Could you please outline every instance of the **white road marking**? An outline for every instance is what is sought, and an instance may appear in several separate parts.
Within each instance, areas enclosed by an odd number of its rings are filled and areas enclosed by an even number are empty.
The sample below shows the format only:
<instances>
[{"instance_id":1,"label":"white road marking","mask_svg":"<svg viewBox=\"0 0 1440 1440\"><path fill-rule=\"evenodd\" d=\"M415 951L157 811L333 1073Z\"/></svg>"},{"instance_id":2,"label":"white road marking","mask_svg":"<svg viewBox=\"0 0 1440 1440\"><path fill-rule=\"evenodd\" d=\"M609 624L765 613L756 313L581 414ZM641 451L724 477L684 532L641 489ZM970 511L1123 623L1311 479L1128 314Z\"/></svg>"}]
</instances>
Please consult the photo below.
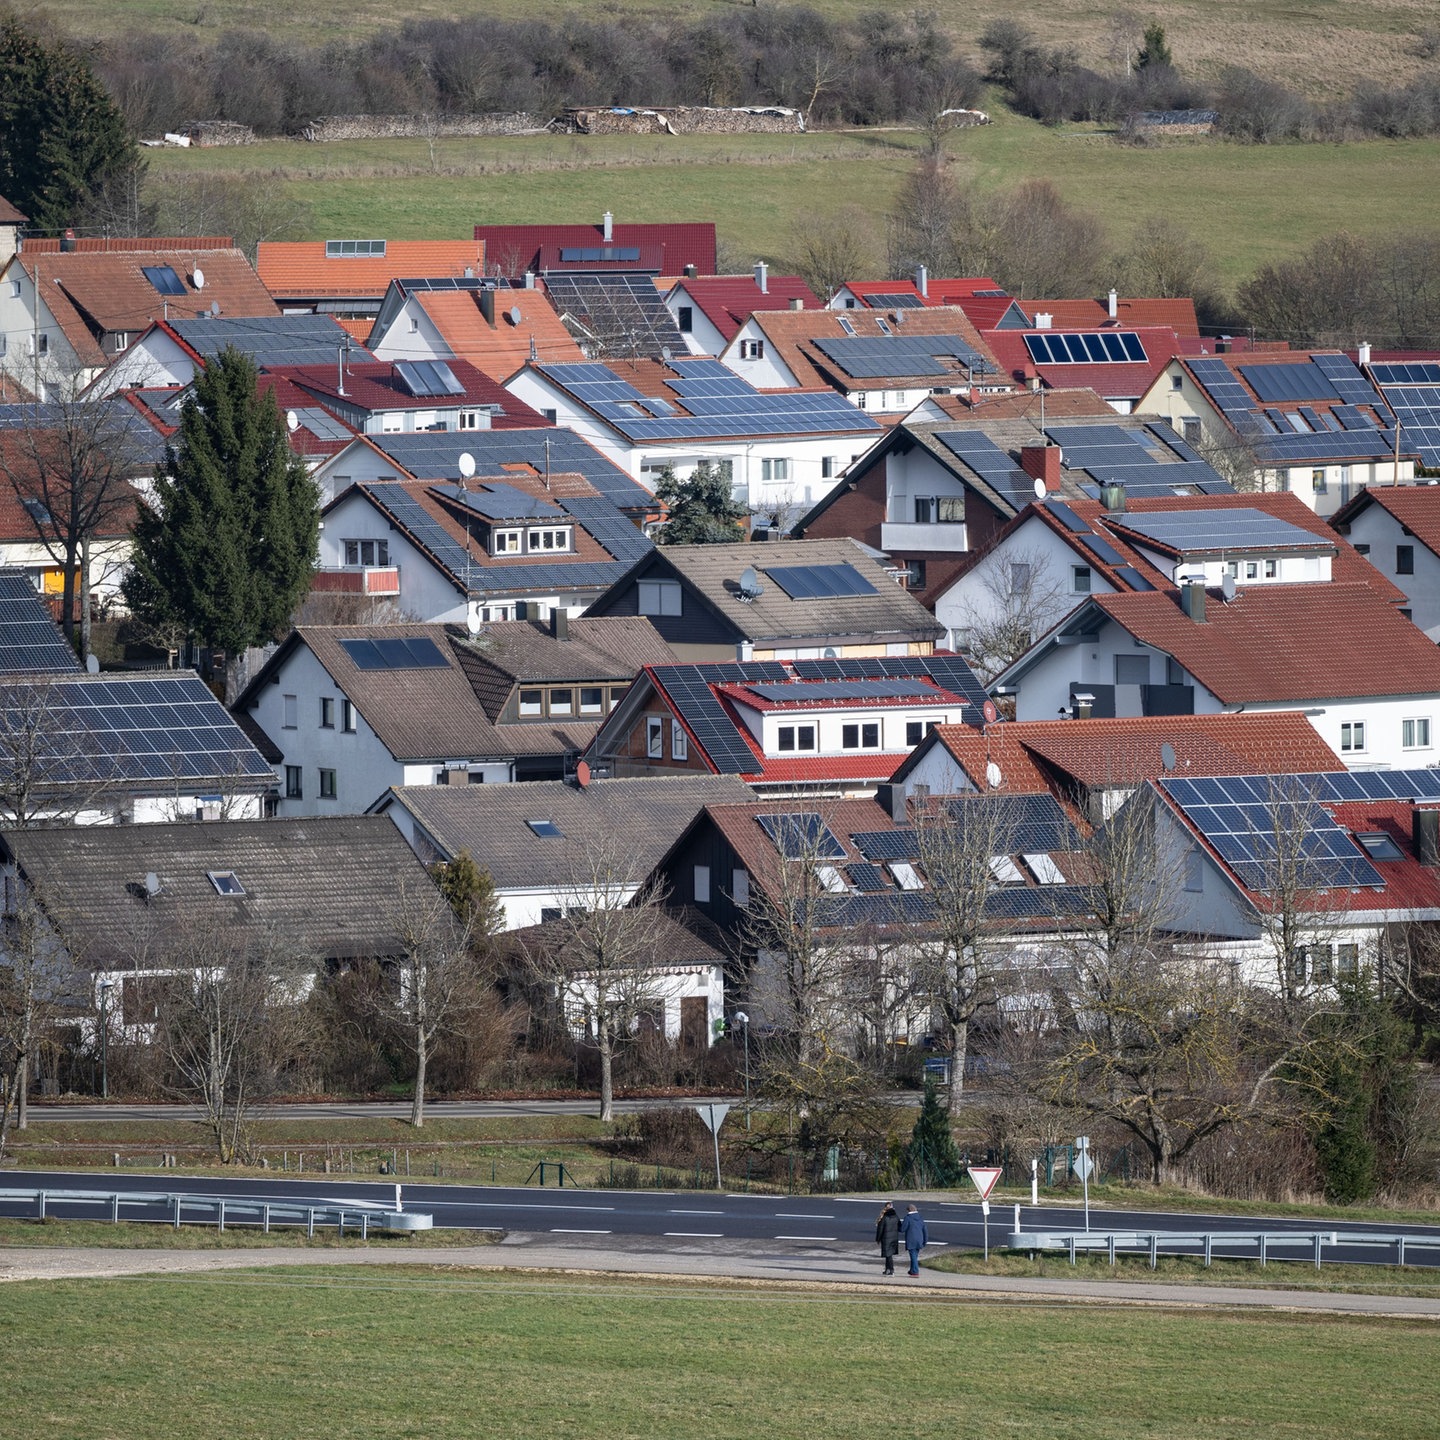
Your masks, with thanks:
<instances>
[{"instance_id":1,"label":"white road marking","mask_svg":"<svg viewBox=\"0 0 1440 1440\"><path fill-rule=\"evenodd\" d=\"M551 1233L565 1233L588 1234L607 1235L613 1232L609 1230L597 1229L571 1229L552 1227Z\"/></svg>"},{"instance_id":2,"label":"white road marking","mask_svg":"<svg viewBox=\"0 0 1440 1440\"><path fill-rule=\"evenodd\" d=\"M724 1238L720 1232L663 1232L667 1238Z\"/></svg>"},{"instance_id":3,"label":"white road marking","mask_svg":"<svg viewBox=\"0 0 1440 1440\"><path fill-rule=\"evenodd\" d=\"M726 1212L719 1210L677 1209L667 1212L678 1215L721 1215Z\"/></svg>"},{"instance_id":4,"label":"white road marking","mask_svg":"<svg viewBox=\"0 0 1440 1440\"><path fill-rule=\"evenodd\" d=\"M776 1212L775 1218L806 1218L829 1219L837 1218L832 1214L809 1213L795 1212Z\"/></svg>"},{"instance_id":5,"label":"white road marking","mask_svg":"<svg viewBox=\"0 0 1440 1440\"><path fill-rule=\"evenodd\" d=\"M449 1201L439 1200L432 1202L427 1199L424 1203L428 1209L434 1206L447 1206L451 1208L496 1208L506 1210L554 1210L579 1211L587 1213L612 1212L616 1207L605 1205L581 1205L469 1201Z\"/></svg>"},{"instance_id":6,"label":"white road marking","mask_svg":"<svg viewBox=\"0 0 1440 1440\"><path fill-rule=\"evenodd\" d=\"M833 1241L837 1238L833 1236L818 1236L808 1235L804 1236L794 1235L778 1235L774 1237L776 1240L797 1241Z\"/></svg>"}]
</instances>

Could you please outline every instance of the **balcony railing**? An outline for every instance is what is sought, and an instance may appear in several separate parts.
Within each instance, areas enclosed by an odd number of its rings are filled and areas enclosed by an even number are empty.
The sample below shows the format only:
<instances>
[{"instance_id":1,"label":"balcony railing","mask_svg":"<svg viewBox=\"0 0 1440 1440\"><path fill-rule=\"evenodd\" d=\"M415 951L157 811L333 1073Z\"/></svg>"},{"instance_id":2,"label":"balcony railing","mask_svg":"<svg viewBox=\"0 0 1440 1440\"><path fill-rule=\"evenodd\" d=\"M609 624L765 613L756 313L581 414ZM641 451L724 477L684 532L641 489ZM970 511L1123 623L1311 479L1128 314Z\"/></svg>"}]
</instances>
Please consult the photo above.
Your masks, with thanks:
<instances>
[{"instance_id":1,"label":"balcony railing","mask_svg":"<svg viewBox=\"0 0 1440 1440\"><path fill-rule=\"evenodd\" d=\"M969 550L966 524L948 522L908 523L882 522L881 548L891 554L912 555L920 553L946 553L963 552Z\"/></svg>"},{"instance_id":2,"label":"balcony railing","mask_svg":"<svg viewBox=\"0 0 1440 1440\"><path fill-rule=\"evenodd\" d=\"M367 567L363 566L346 566L342 567L320 567L312 579L312 590L319 592L353 594L369 596L398 596L400 592L400 571L398 566Z\"/></svg>"}]
</instances>

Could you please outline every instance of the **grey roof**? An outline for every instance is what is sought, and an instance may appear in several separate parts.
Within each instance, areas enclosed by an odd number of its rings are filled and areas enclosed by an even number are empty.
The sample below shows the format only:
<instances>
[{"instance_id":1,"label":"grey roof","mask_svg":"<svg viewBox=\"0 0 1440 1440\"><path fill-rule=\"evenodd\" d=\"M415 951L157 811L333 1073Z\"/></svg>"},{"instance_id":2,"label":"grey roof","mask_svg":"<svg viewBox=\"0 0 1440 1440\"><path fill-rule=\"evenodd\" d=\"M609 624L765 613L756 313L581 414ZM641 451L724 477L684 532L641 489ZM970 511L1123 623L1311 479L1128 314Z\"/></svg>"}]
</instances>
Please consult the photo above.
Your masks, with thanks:
<instances>
[{"instance_id":1,"label":"grey roof","mask_svg":"<svg viewBox=\"0 0 1440 1440\"><path fill-rule=\"evenodd\" d=\"M231 346L251 357L258 366L336 363L340 348L348 345L351 359L359 363L375 358L329 315L306 314L274 317L220 318L169 321L170 328L203 358L210 359Z\"/></svg>"},{"instance_id":2,"label":"grey roof","mask_svg":"<svg viewBox=\"0 0 1440 1440\"><path fill-rule=\"evenodd\" d=\"M445 859L465 849L501 890L554 888L573 881L587 843L613 846L630 861L635 879L647 875L705 805L743 803L755 798L748 785L735 776L679 775L592 780L585 788L561 781L475 786L400 787L392 789L385 803L405 807ZM529 827L530 820L552 820L564 838L541 839Z\"/></svg>"},{"instance_id":3,"label":"grey roof","mask_svg":"<svg viewBox=\"0 0 1440 1440\"><path fill-rule=\"evenodd\" d=\"M27 574L20 569L0 569L0 674L75 673L81 669L76 653L65 640Z\"/></svg>"},{"instance_id":4,"label":"grey roof","mask_svg":"<svg viewBox=\"0 0 1440 1440\"><path fill-rule=\"evenodd\" d=\"M395 954L399 948L395 933L404 891L413 897L431 885L422 866L391 823L378 816L122 826L97 826L9 831L0 837L78 961L92 968L127 968L161 958L168 947L200 927L217 924L236 934L275 935L296 955L334 959ZM234 872L244 896L220 896L207 872ZM162 882L158 897L146 900L144 878L152 872Z\"/></svg>"},{"instance_id":5,"label":"grey roof","mask_svg":"<svg viewBox=\"0 0 1440 1440\"><path fill-rule=\"evenodd\" d=\"M1336 550L1336 543L1257 509L1209 509L1124 513L1106 517L1109 524L1181 553L1211 552L1226 553L1255 550Z\"/></svg>"}]
</instances>

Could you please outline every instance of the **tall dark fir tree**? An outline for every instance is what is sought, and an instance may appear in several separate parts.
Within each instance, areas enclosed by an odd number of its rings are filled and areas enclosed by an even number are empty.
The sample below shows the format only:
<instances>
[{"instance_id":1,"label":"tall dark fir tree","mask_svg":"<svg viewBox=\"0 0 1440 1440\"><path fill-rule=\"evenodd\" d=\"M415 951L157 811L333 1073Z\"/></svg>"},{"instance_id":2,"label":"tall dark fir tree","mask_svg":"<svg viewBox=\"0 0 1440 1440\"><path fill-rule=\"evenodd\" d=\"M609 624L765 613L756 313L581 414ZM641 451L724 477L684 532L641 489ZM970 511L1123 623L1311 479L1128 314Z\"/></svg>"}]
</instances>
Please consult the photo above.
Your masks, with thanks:
<instances>
[{"instance_id":1,"label":"tall dark fir tree","mask_svg":"<svg viewBox=\"0 0 1440 1440\"><path fill-rule=\"evenodd\" d=\"M319 535L318 492L303 463L290 449L286 427L271 391L258 389L256 368L250 358L229 347L206 366L182 412L180 428L157 481L156 506L144 510L136 526L133 569L124 586L128 602L139 617L161 627L181 626L192 640L233 654L277 638L287 627L314 573Z\"/></svg>"}]
</instances>

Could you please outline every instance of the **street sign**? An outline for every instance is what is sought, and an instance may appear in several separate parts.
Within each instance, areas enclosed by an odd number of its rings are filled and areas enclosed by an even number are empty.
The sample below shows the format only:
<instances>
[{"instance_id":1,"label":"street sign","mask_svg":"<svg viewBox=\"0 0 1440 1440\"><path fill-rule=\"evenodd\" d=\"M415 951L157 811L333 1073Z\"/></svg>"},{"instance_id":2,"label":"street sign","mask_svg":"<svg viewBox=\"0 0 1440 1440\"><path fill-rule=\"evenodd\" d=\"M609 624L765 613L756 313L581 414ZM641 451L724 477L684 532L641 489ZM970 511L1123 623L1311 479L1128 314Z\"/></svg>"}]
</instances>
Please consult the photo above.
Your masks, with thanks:
<instances>
[{"instance_id":1,"label":"street sign","mask_svg":"<svg viewBox=\"0 0 1440 1440\"><path fill-rule=\"evenodd\" d=\"M696 1105L696 1110L706 1127L716 1134L723 1123L731 1107L731 1103L716 1103L718 1104Z\"/></svg>"},{"instance_id":2,"label":"street sign","mask_svg":"<svg viewBox=\"0 0 1440 1440\"><path fill-rule=\"evenodd\" d=\"M1088 1180L1094 1169L1094 1162L1090 1159L1088 1150L1080 1150L1075 1153L1071 1168L1076 1175L1083 1180Z\"/></svg>"},{"instance_id":3,"label":"street sign","mask_svg":"<svg viewBox=\"0 0 1440 1440\"><path fill-rule=\"evenodd\" d=\"M1000 1178L1003 1170L999 1167L979 1167L971 1166L967 1168L967 1173L979 1192L982 1201L986 1201Z\"/></svg>"}]
</instances>

